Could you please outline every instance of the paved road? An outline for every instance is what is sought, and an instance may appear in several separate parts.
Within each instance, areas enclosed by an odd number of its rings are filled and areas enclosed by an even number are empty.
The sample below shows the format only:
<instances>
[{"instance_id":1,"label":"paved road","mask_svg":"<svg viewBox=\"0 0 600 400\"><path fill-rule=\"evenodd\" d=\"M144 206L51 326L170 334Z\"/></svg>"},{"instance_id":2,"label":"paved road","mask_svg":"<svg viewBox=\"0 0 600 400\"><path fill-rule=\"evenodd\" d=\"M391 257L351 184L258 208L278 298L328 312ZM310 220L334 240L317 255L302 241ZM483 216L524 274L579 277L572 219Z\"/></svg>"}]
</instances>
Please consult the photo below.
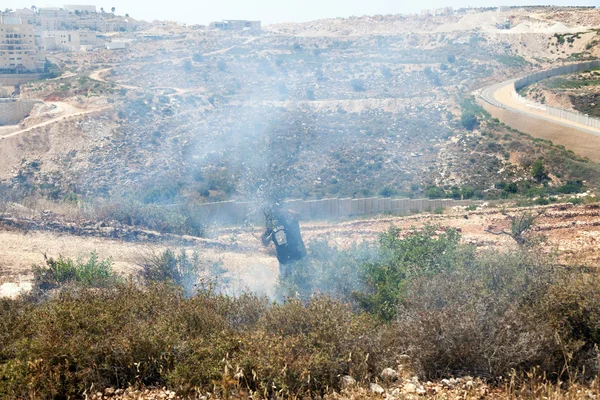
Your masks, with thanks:
<instances>
[{"instance_id":1,"label":"paved road","mask_svg":"<svg viewBox=\"0 0 600 400\"><path fill-rule=\"evenodd\" d=\"M486 102L494 106L529 117L534 118L552 123L579 130L583 132L595 135L600 137L600 130L547 114L545 111L528 106L517 102L511 95L514 87L514 83L518 78L514 78L482 89L479 97Z\"/></svg>"}]
</instances>

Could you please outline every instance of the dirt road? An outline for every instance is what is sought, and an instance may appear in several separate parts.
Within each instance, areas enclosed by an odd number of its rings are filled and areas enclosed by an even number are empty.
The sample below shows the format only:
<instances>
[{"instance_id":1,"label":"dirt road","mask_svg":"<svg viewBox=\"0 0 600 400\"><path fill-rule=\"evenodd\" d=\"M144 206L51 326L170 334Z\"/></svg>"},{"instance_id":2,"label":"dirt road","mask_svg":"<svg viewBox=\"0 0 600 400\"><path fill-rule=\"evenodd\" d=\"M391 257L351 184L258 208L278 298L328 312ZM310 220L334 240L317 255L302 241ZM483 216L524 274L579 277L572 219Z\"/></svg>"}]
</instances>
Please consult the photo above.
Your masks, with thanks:
<instances>
[{"instance_id":1,"label":"dirt road","mask_svg":"<svg viewBox=\"0 0 600 400\"><path fill-rule=\"evenodd\" d=\"M491 115L507 125L538 138L546 139L563 146L579 155L600 163L600 130L582 125L550 115L543 111L518 102L514 96L514 79L484 88L480 91L478 101Z\"/></svg>"},{"instance_id":2,"label":"dirt road","mask_svg":"<svg viewBox=\"0 0 600 400\"><path fill-rule=\"evenodd\" d=\"M101 107L86 109L79 109L68 103L64 102L48 102L46 103L56 105L59 109L60 115L56 117L21 130L15 131L0 137L0 139L4 139L23 134L48 125L71 118L77 117L96 112L105 110L112 107L112 105Z\"/></svg>"}]
</instances>

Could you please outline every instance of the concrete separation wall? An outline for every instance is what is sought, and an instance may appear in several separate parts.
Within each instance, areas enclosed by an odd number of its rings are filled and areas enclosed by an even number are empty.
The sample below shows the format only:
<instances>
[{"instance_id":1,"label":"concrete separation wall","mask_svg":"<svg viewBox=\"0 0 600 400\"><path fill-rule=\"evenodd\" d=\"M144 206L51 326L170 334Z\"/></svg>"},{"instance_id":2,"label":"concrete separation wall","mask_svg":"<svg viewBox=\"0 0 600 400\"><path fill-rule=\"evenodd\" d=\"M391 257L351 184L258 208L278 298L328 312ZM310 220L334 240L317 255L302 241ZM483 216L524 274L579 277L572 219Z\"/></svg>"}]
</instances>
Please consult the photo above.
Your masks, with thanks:
<instances>
[{"instance_id":1,"label":"concrete separation wall","mask_svg":"<svg viewBox=\"0 0 600 400\"><path fill-rule=\"evenodd\" d=\"M26 116L30 113L37 101L20 101L16 99L0 99L0 126L7 125L15 125L22 121Z\"/></svg>"},{"instance_id":2,"label":"concrete separation wall","mask_svg":"<svg viewBox=\"0 0 600 400\"><path fill-rule=\"evenodd\" d=\"M539 81L556 76L580 72L597 68L600 68L600 61L589 61L589 62L567 65L540 72L517 79L514 83L515 96L521 103L533 103L532 106L546 112L550 115L574 122L582 125L600 129L600 119L593 118L581 113L564 110L538 103L534 103L518 94L518 90L526 86Z\"/></svg>"},{"instance_id":3,"label":"concrete separation wall","mask_svg":"<svg viewBox=\"0 0 600 400\"><path fill-rule=\"evenodd\" d=\"M374 198L348 199L328 199L308 201L300 200L290 200L285 203L285 207L298 212L303 220L311 220L333 218L343 218L381 214L407 215L414 212L431 211L440 208L471 205L477 203L469 200L437 199L406 199ZM263 220L264 216L258 203L250 202L239 202L229 201L227 202L208 203L201 206L201 213L210 220L217 220L230 223L259 222Z\"/></svg>"},{"instance_id":4,"label":"concrete separation wall","mask_svg":"<svg viewBox=\"0 0 600 400\"><path fill-rule=\"evenodd\" d=\"M41 76L41 74L0 74L0 86L13 86L18 85L35 80L39 79Z\"/></svg>"}]
</instances>

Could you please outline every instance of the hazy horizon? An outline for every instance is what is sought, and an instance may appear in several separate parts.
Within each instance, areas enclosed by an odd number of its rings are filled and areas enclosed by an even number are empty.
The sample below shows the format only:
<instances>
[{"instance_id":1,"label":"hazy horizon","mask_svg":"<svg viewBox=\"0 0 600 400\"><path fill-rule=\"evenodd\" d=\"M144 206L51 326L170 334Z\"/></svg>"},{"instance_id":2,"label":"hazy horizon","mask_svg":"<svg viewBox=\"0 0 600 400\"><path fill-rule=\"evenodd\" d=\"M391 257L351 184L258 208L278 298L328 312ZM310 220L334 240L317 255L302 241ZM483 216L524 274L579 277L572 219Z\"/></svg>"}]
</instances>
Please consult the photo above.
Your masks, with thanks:
<instances>
[{"instance_id":1,"label":"hazy horizon","mask_svg":"<svg viewBox=\"0 0 600 400\"><path fill-rule=\"evenodd\" d=\"M124 0L119 2L108 3L104 2L96 3L97 8L103 7L107 11L116 6L116 14L123 15L127 12L133 18L150 21L155 20L171 20L191 24L206 24L212 21L227 19L261 20L265 24L285 22L300 22L326 18L384 14L401 14L418 13L423 9L438 8L448 6L456 8L467 7L480 7L510 5L547 5L548 1L541 0L518 4L508 0L488 0L484 1L464 0L447 1L441 0L426 0L419 2L402 2L386 0L374 0L367 2L332 0L325 2L315 0L295 1L258 0L253 2L241 0L231 0L218 3L199 2L190 4L181 0L170 1L168 8L161 3L150 3L137 0ZM1 9L9 8L13 9L35 6L63 6L69 2L51 4L37 3L30 0L7 0ZM597 0L585 0L581 1L562 1L550 3L553 5L572 6L595 6L599 4ZM83 2L78 4L94 4L94 2Z\"/></svg>"}]
</instances>

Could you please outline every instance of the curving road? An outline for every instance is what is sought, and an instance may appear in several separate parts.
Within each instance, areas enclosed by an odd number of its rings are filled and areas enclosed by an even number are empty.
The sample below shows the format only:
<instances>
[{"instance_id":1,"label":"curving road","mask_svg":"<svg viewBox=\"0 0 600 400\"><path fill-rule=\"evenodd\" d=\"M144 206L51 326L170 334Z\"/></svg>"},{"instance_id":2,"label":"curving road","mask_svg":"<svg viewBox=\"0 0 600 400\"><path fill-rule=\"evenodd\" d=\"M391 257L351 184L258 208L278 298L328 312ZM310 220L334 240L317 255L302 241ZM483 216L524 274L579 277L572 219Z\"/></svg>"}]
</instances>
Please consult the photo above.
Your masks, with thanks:
<instances>
[{"instance_id":1,"label":"curving road","mask_svg":"<svg viewBox=\"0 0 600 400\"><path fill-rule=\"evenodd\" d=\"M520 78L515 78L481 89L479 96L480 98L491 105L497 107L532 118L537 119L564 126L568 128L573 128L583 132L595 135L600 137L600 129L598 129L550 115L543 110L541 105L537 108L534 103L528 104L521 103L516 100L514 94L514 82Z\"/></svg>"}]
</instances>

